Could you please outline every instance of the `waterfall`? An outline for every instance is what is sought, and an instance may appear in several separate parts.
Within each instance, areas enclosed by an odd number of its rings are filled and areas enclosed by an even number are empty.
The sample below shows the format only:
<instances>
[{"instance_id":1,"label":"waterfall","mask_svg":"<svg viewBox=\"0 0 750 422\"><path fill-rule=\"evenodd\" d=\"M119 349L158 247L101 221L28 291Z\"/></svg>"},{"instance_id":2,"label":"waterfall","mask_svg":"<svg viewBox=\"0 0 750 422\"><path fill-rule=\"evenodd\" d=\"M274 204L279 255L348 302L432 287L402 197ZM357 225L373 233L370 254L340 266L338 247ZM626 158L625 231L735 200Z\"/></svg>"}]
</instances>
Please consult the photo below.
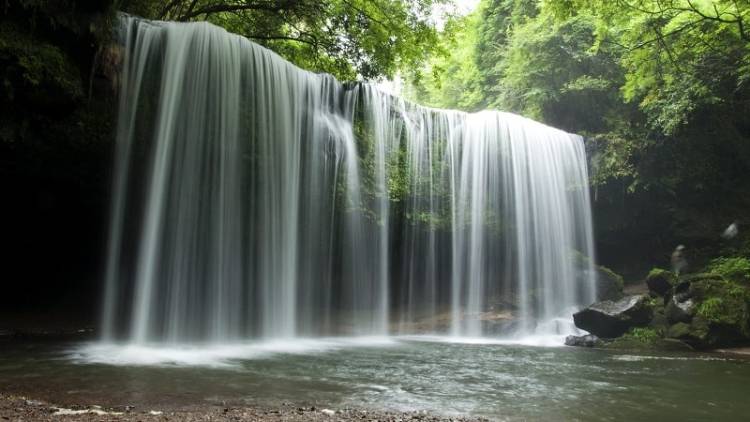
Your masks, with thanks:
<instances>
[{"instance_id":1,"label":"waterfall","mask_svg":"<svg viewBox=\"0 0 750 422\"><path fill-rule=\"evenodd\" d=\"M382 92L367 83L342 84L329 76L302 71L261 46L206 23L151 22L123 15L120 34L124 49L103 317L104 339L135 342L220 342L305 336L440 333L461 336L497 335L498 321L506 321L502 333L532 333L539 323L557 318L594 300L593 270L581 271L570 257L578 252L593 258L591 219L583 139L513 114L489 111L474 114L425 108Z\"/></svg>"}]
</instances>

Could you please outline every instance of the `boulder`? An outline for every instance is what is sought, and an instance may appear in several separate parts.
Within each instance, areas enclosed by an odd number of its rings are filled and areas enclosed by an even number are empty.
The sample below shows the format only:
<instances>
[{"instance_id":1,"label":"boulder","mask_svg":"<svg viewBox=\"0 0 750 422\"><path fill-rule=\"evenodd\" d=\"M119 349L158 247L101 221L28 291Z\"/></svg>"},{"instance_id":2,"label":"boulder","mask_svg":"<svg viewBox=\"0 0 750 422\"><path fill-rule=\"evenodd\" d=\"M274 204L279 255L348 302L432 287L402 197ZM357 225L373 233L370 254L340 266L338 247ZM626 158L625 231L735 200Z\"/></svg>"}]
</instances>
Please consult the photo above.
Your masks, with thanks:
<instances>
[{"instance_id":1,"label":"boulder","mask_svg":"<svg viewBox=\"0 0 750 422\"><path fill-rule=\"evenodd\" d=\"M646 282L650 292L657 296L664 296L671 291L672 287L676 284L677 278L673 272L655 268L647 275Z\"/></svg>"},{"instance_id":2,"label":"boulder","mask_svg":"<svg viewBox=\"0 0 750 422\"><path fill-rule=\"evenodd\" d=\"M617 300L622 298L623 296L624 281L622 277L605 267L601 266L595 266L596 282L596 296L598 301L607 300Z\"/></svg>"},{"instance_id":3,"label":"boulder","mask_svg":"<svg viewBox=\"0 0 750 422\"><path fill-rule=\"evenodd\" d=\"M623 293L624 283L623 278L606 267L602 266L593 265L590 258L578 252L574 252L571 256L577 271L577 275L581 283L587 283L592 277L595 281L596 293L596 301L609 300L617 300L623 298Z\"/></svg>"},{"instance_id":4,"label":"boulder","mask_svg":"<svg viewBox=\"0 0 750 422\"><path fill-rule=\"evenodd\" d=\"M684 342L696 348L703 349L710 347L710 329L708 321L700 317L696 317L691 323L680 322L670 326L665 334L666 338L676 339Z\"/></svg>"},{"instance_id":5,"label":"boulder","mask_svg":"<svg viewBox=\"0 0 750 422\"><path fill-rule=\"evenodd\" d=\"M687 339L691 334L691 329L690 324L683 322L679 322L669 327L665 335L667 338L680 339Z\"/></svg>"},{"instance_id":6,"label":"boulder","mask_svg":"<svg viewBox=\"0 0 750 422\"><path fill-rule=\"evenodd\" d=\"M578 312L573 315L575 325L579 328L587 331L601 338L614 338L620 336L633 327L645 326L653 319L653 308L647 295L631 295L616 301L607 300L593 304L589 307Z\"/></svg>"},{"instance_id":7,"label":"boulder","mask_svg":"<svg viewBox=\"0 0 750 422\"><path fill-rule=\"evenodd\" d=\"M595 335L588 335L578 336L570 335L566 337L565 341L565 345L569 346L586 347L594 347L599 346L601 342L599 338Z\"/></svg>"}]
</instances>

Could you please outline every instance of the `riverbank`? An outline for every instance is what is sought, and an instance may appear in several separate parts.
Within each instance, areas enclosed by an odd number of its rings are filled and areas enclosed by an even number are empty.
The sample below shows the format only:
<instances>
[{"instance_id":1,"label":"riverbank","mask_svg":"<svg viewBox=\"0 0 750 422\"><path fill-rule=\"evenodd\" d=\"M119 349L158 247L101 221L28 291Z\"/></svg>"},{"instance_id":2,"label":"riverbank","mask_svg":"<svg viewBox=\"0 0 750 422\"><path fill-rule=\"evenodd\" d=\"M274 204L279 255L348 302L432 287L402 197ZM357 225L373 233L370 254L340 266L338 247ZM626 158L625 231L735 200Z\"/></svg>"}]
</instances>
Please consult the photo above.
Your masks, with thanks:
<instances>
[{"instance_id":1,"label":"riverbank","mask_svg":"<svg viewBox=\"0 0 750 422\"><path fill-rule=\"evenodd\" d=\"M297 407L289 403L285 403L275 408L249 407L238 407L218 405L195 406L164 410L156 409L141 409L127 405L106 408L95 405L80 405L60 406L31 398L13 395L0 394L0 418L4 420L19 421L27 420L40 421L144 421L244 421L324 421L335 420L424 421L488 421L482 418L442 418L422 412L390 412L361 409L332 409L312 407Z\"/></svg>"}]
</instances>

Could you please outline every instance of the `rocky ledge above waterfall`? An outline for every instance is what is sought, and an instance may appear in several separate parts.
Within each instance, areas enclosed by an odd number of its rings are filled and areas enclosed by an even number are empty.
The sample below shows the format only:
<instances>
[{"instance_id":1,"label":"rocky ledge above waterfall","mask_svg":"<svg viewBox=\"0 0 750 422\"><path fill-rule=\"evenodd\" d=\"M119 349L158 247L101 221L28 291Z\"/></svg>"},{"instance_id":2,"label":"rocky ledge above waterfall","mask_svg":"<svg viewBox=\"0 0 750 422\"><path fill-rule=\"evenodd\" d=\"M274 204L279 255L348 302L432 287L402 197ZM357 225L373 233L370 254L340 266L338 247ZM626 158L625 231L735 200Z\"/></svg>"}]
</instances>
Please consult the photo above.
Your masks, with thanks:
<instances>
[{"instance_id":1,"label":"rocky ledge above waterfall","mask_svg":"<svg viewBox=\"0 0 750 422\"><path fill-rule=\"evenodd\" d=\"M658 349L692 349L703 350L746 345L750 343L750 289L745 285L715 274L695 274L679 277L667 270L653 270L645 281L649 293L626 296L619 300L605 300L594 304L573 315L577 327L590 332L591 336L573 337L566 339L567 345L629 349L647 348Z\"/></svg>"}]
</instances>

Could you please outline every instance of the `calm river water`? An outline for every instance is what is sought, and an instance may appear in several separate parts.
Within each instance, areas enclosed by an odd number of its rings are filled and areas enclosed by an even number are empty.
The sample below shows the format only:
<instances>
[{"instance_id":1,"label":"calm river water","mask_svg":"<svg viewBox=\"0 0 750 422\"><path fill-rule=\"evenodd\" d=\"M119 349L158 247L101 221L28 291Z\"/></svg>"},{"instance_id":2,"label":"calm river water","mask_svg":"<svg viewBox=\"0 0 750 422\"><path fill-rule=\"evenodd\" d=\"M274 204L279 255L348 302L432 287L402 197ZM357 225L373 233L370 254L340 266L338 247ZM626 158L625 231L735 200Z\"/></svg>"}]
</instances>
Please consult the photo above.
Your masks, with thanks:
<instances>
[{"instance_id":1,"label":"calm river water","mask_svg":"<svg viewBox=\"0 0 750 422\"><path fill-rule=\"evenodd\" d=\"M459 343L427 338L381 339L296 340L288 342L168 349L101 345L94 343L0 342L0 390L64 404L134 405L164 408L219 403L270 406L283 402L332 408L353 407L399 410L422 410L441 415L476 415L498 420L572 420L595 421L676 420L742 420L750 415L750 361L709 354L644 354L561 347L538 347L488 342Z\"/></svg>"}]
</instances>

